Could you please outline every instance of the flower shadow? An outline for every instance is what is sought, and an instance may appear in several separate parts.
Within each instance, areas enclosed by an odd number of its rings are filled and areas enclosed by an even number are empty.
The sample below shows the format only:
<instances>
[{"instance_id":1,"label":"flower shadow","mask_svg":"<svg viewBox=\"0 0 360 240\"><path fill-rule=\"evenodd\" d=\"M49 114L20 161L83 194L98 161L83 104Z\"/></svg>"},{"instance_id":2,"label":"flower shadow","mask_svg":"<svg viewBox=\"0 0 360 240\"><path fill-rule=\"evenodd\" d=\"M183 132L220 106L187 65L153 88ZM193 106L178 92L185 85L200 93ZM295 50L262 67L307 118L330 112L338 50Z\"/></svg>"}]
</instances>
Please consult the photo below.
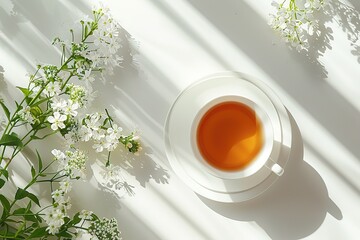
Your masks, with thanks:
<instances>
[{"instance_id":1,"label":"flower shadow","mask_svg":"<svg viewBox=\"0 0 360 240\"><path fill-rule=\"evenodd\" d=\"M343 219L342 213L338 206L330 199L327 188L324 181L316 170L307 163L303 158L303 143L300 131L293 117L291 115L291 123L293 136L290 157L283 176L270 188L266 192L252 200L247 202L237 203L221 203L212 201L199 196L202 201L211 209L224 216L239 221L255 221L269 235L271 239L298 239L308 236L321 226L328 212L336 219L339 220Z\"/></svg>"},{"instance_id":2,"label":"flower shadow","mask_svg":"<svg viewBox=\"0 0 360 240\"><path fill-rule=\"evenodd\" d=\"M101 95L101 104L113 107L110 111L115 117L115 119L120 119L120 124L130 127L123 130L127 132L132 131L131 127L137 129L137 123L141 126L144 124L152 124L154 130L162 131L162 127L158 119L153 118L164 115L164 112L155 116L149 116L147 112L140 106L143 106L136 101L140 101L145 97L140 93L144 90L139 87L138 76L140 72L136 58L136 54L138 54L137 43L127 31L123 29L118 36L122 39L122 47L119 52L122 58L121 68L115 68L113 75L107 77L103 83L95 83L94 88L98 93L106 90L107 95ZM158 154L154 152L152 148L147 143L146 138L141 141L142 150L138 156L128 152L125 150L121 152L117 151L112 154L113 163L120 166L122 170L123 179L118 183L103 185L111 188L113 192L124 191L129 195L133 195L137 192L131 181L127 181L127 176L134 177L138 184L145 188L152 180L156 183L161 184L165 184L169 183L170 175L168 171L160 161L156 160ZM96 108L101 107L95 102L94 104ZM160 110L168 109L167 107L160 108ZM167 102L163 99L158 102ZM144 123L144 118L149 121ZM152 99L157 99L153 95ZM138 98L132 96L140 96Z\"/></svg>"},{"instance_id":3,"label":"flower shadow","mask_svg":"<svg viewBox=\"0 0 360 240\"><path fill-rule=\"evenodd\" d=\"M167 170L163 167L152 160L150 156L151 152L151 148L145 147L142 152L140 156L135 156L132 154L127 153L122 155L122 159L123 159L119 165L131 175L135 177L142 187L145 187L148 182L152 179L157 183L162 184L168 184L170 176Z\"/></svg>"},{"instance_id":4,"label":"flower shadow","mask_svg":"<svg viewBox=\"0 0 360 240\"><path fill-rule=\"evenodd\" d=\"M302 52L302 54L307 56L310 60L315 61L322 57L328 49L331 50L332 48L330 43L334 40L333 31L330 27L326 25L329 23L336 23L342 30L346 35L352 49L351 52L357 59L360 64L360 43L359 39L360 33L360 12L355 7L341 1L337 0L328 1L328 5L325 6L322 12L319 12L314 15L316 19L317 19L315 23L317 28L313 35L307 35L310 45L309 51L305 52ZM321 62L317 61L318 65Z\"/></svg>"}]
</instances>

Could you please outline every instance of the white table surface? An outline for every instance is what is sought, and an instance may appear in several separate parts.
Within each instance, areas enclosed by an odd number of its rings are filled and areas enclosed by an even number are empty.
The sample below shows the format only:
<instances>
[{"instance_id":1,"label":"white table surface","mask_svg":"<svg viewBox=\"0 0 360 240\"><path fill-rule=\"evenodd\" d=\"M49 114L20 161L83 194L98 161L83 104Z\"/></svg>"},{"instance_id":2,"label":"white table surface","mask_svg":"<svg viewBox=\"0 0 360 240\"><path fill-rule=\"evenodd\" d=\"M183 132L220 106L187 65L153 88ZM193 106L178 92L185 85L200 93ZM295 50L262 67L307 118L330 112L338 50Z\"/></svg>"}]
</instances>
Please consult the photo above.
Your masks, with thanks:
<instances>
[{"instance_id":1,"label":"white table surface","mask_svg":"<svg viewBox=\"0 0 360 240\"><path fill-rule=\"evenodd\" d=\"M321 17L321 33L307 56L290 50L267 25L268 12L272 11L270 1L232 0L130 0L114 0L106 2L114 16L136 41L134 61L130 61L129 46L125 44L125 60L123 69L117 69L106 85L100 83L96 85L101 93L94 107L109 106L115 116L127 129L138 128L142 133L144 151L140 157L132 160L131 168L124 174L128 182L134 186L135 196L127 196L120 190L109 191L97 183L96 178L89 176L89 182L78 182L72 194L74 210L91 209L103 216L117 218L124 239L227 239L360 239L360 75L360 40L356 39L360 32L359 18L360 5L357 0L331 1L332 10ZM165 152L163 140L163 128L166 115L172 103L181 90L201 77L224 70L234 70L249 74L263 80L278 94L292 116L293 140L291 158L283 176L269 190L259 197L246 203L228 204L214 202L198 196L177 177L169 165ZM21 96L13 86L26 84L26 72L33 72L35 63L40 62L56 63L59 55L50 44L55 35L65 36L69 27L84 14L90 14L91 1L54 1L40 0L26 1L0 0L0 90L7 100L15 99ZM46 149L60 144L55 138ZM117 161L123 161L119 153Z\"/></svg>"}]
</instances>

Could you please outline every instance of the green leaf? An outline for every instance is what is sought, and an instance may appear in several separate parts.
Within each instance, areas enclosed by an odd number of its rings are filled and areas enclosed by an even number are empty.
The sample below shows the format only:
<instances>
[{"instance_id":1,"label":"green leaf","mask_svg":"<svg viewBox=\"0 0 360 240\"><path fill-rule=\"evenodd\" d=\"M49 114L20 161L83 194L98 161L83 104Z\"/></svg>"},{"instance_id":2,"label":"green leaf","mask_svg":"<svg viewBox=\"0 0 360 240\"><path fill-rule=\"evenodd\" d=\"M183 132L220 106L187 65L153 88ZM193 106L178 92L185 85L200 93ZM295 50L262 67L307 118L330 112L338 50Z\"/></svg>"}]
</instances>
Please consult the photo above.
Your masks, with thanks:
<instances>
[{"instance_id":1,"label":"green leaf","mask_svg":"<svg viewBox=\"0 0 360 240\"><path fill-rule=\"evenodd\" d=\"M26 213L27 211L27 209L25 208L19 208L15 210L14 210L12 214L17 215L21 215Z\"/></svg>"},{"instance_id":2,"label":"green leaf","mask_svg":"<svg viewBox=\"0 0 360 240\"><path fill-rule=\"evenodd\" d=\"M30 211L27 213L28 214L24 216L25 220L37 223L38 221L38 220L34 214L34 213Z\"/></svg>"},{"instance_id":3,"label":"green leaf","mask_svg":"<svg viewBox=\"0 0 360 240\"><path fill-rule=\"evenodd\" d=\"M20 209L16 209L13 213L13 215L20 216L24 217L25 220L33 222L38 222L38 221L33 212L29 211L31 210L27 208L18 208Z\"/></svg>"},{"instance_id":4,"label":"green leaf","mask_svg":"<svg viewBox=\"0 0 360 240\"><path fill-rule=\"evenodd\" d=\"M81 220L80 216L79 218L80 213L76 213L73 218L72 223L74 225L78 224Z\"/></svg>"},{"instance_id":5,"label":"green leaf","mask_svg":"<svg viewBox=\"0 0 360 240\"><path fill-rule=\"evenodd\" d=\"M31 169L31 173L33 180L36 174L36 171L34 167L32 165Z\"/></svg>"},{"instance_id":6,"label":"green leaf","mask_svg":"<svg viewBox=\"0 0 360 240\"><path fill-rule=\"evenodd\" d=\"M33 194L23 189L19 188L18 189L15 195L15 199L18 200L28 197L30 199L39 206L40 206L40 204L38 198Z\"/></svg>"},{"instance_id":7,"label":"green leaf","mask_svg":"<svg viewBox=\"0 0 360 240\"><path fill-rule=\"evenodd\" d=\"M66 231L61 231L63 232L59 232L58 234L55 235L59 237L72 238L73 236L71 234Z\"/></svg>"},{"instance_id":8,"label":"green leaf","mask_svg":"<svg viewBox=\"0 0 360 240\"><path fill-rule=\"evenodd\" d=\"M0 105L1 105L8 120L10 121L10 112L4 103L2 99L0 99Z\"/></svg>"},{"instance_id":9,"label":"green leaf","mask_svg":"<svg viewBox=\"0 0 360 240\"><path fill-rule=\"evenodd\" d=\"M8 181L8 171L7 170L0 167L0 176L3 176L1 175L5 176L5 177Z\"/></svg>"},{"instance_id":10,"label":"green leaf","mask_svg":"<svg viewBox=\"0 0 360 240\"><path fill-rule=\"evenodd\" d=\"M10 203L7 199L6 197L1 194L0 195L0 201L3 207L3 216L7 213L9 212L10 208Z\"/></svg>"},{"instance_id":11,"label":"green leaf","mask_svg":"<svg viewBox=\"0 0 360 240\"><path fill-rule=\"evenodd\" d=\"M28 105L31 101L33 99L29 97L32 93L32 91L28 90L30 89L24 88L17 86L18 89L24 94L26 102Z\"/></svg>"},{"instance_id":12,"label":"green leaf","mask_svg":"<svg viewBox=\"0 0 360 240\"><path fill-rule=\"evenodd\" d=\"M17 88L23 93L25 97L27 97L33 92L31 91L27 88L25 88L17 86L16 88Z\"/></svg>"},{"instance_id":13,"label":"green leaf","mask_svg":"<svg viewBox=\"0 0 360 240\"><path fill-rule=\"evenodd\" d=\"M21 140L17 137L15 133L11 133L13 134L4 134L3 136L0 140L0 147L1 145L6 146L15 146L19 147L23 146L23 144Z\"/></svg>"},{"instance_id":14,"label":"green leaf","mask_svg":"<svg viewBox=\"0 0 360 240\"><path fill-rule=\"evenodd\" d=\"M38 160L38 172L40 173L41 172L43 167L42 162L41 156L40 155L38 151L36 149L36 152Z\"/></svg>"},{"instance_id":15,"label":"green leaf","mask_svg":"<svg viewBox=\"0 0 360 240\"><path fill-rule=\"evenodd\" d=\"M0 180L0 189L4 186L5 182L5 180L1 179Z\"/></svg>"},{"instance_id":16,"label":"green leaf","mask_svg":"<svg viewBox=\"0 0 360 240\"><path fill-rule=\"evenodd\" d=\"M46 97L48 98L44 98L38 101L33 104L32 103L32 107L38 106L39 105L51 99L50 97Z\"/></svg>"},{"instance_id":17,"label":"green leaf","mask_svg":"<svg viewBox=\"0 0 360 240\"><path fill-rule=\"evenodd\" d=\"M47 233L46 228L48 227L44 226L46 227L41 227L34 230L27 239L40 238L48 235L48 231Z\"/></svg>"}]
</instances>

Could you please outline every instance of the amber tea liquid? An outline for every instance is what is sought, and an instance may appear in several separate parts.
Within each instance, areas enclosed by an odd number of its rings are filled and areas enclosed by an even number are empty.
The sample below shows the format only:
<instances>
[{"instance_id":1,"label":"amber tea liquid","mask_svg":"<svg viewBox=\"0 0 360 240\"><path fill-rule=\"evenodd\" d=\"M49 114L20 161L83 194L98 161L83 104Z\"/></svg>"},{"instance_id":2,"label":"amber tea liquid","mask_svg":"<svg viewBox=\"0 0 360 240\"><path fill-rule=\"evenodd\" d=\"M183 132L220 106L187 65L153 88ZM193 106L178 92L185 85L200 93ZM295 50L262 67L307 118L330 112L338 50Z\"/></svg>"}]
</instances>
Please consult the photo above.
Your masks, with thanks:
<instances>
[{"instance_id":1,"label":"amber tea liquid","mask_svg":"<svg viewBox=\"0 0 360 240\"><path fill-rule=\"evenodd\" d=\"M197 144L199 151L204 159L213 167L225 171L234 171L243 169L252 162L260 151L263 145L263 132L261 123L257 117L255 111L245 104L237 102L224 102L214 106L207 111L201 119L197 128Z\"/></svg>"}]
</instances>

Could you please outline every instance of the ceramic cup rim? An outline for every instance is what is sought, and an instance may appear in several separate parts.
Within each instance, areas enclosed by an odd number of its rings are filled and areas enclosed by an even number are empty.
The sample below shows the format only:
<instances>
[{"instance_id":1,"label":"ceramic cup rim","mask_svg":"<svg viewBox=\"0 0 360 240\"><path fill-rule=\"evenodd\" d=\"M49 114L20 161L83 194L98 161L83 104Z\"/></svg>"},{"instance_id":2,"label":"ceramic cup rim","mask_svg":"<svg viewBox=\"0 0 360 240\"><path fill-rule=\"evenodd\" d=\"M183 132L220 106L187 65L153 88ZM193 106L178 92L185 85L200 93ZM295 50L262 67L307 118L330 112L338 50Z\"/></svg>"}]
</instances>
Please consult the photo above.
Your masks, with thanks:
<instances>
[{"instance_id":1,"label":"ceramic cup rim","mask_svg":"<svg viewBox=\"0 0 360 240\"><path fill-rule=\"evenodd\" d=\"M191 144L193 152L197 160L199 160L204 170L213 175L225 179L236 179L248 177L258 172L261 168L266 167L267 161L269 160L274 144L274 131L269 117L267 113L257 104L253 101L245 97L241 96L228 95L224 96L217 97L209 101L202 107L198 111L192 123L191 130ZM244 104L254 110L257 118L262 126L262 128L264 139L264 143L260 151L251 162L248 166L238 170L228 171L221 170L210 165L203 157L198 148L197 141L197 129L200 121L206 112L210 110L213 107L217 105L226 102L238 102Z\"/></svg>"}]
</instances>

